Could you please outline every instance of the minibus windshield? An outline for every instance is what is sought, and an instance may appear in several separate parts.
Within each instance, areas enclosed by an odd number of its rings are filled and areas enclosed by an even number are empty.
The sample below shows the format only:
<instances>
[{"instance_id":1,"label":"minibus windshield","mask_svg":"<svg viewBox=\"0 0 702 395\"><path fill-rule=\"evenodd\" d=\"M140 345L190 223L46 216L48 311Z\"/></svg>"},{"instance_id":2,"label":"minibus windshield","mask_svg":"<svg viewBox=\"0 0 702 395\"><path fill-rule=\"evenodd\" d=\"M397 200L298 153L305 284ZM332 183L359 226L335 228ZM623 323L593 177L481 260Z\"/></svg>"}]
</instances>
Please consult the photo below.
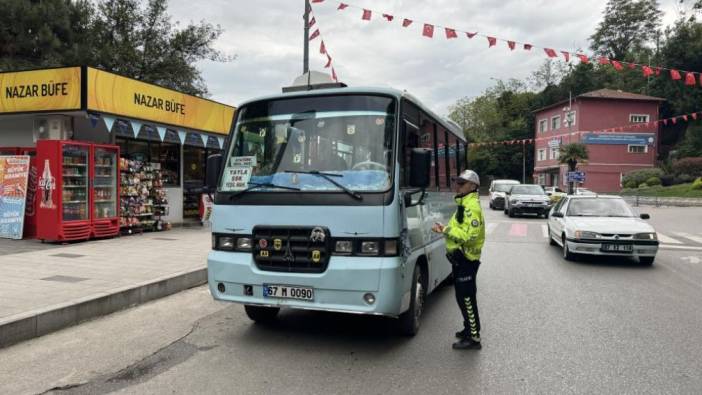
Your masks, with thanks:
<instances>
[{"instance_id":1,"label":"minibus windshield","mask_svg":"<svg viewBox=\"0 0 702 395\"><path fill-rule=\"evenodd\" d=\"M395 126L395 100L385 96L341 95L337 96L310 96L288 99L277 99L252 103L239 109L230 151L226 158L220 192L235 192L250 189L251 185L264 185L254 192L289 193L291 187L300 192L313 191L341 191L345 189L362 192L376 192L388 190L392 179L393 161L392 149ZM322 177L315 173L330 173L337 185Z\"/></svg>"}]
</instances>

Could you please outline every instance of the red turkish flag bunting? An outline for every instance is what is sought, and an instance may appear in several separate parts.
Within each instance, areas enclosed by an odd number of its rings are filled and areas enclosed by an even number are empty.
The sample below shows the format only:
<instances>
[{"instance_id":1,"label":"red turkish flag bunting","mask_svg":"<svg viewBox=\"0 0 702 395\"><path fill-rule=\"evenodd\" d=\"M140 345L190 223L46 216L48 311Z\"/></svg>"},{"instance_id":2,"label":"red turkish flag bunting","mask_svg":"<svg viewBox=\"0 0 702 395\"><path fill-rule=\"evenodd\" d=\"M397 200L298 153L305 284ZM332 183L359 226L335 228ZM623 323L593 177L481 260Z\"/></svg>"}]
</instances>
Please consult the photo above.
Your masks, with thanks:
<instances>
[{"instance_id":1,"label":"red turkish flag bunting","mask_svg":"<svg viewBox=\"0 0 702 395\"><path fill-rule=\"evenodd\" d=\"M583 54L579 54L575 55L580 59L581 62L586 64L589 63L589 59L587 55Z\"/></svg>"},{"instance_id":2,"label":"red turkish flag bunting","mask_svg":"<svg viewBox=\"0 0 702 395\"><path fill-rule=\"evenodd\" d=\"M328 53L326 54L327 56L327 62L325 66L324 67L324 68L328 68L330 67L332 63L332 59Z\"/></svg>"},{"instance_id":3,"label":"red turkish flag bunting","mask_svg":"<svg viewBox=\"0 0 702 395\"><path fill-rule=\"evenodd\" d=\"M326 48L323 40L322 39L320 46L320 52L321 54L325 54L326 52Z\"/></svg>"},{"instance_id":4,"label":"red turkish flag bunting","mask_svg":"<svg viewBox=\"0 0 702 395\"><path fill-rule=\"evenodd\" d=\"M633 70L634 69L638 66L634 63L628 63L628 65L629 69Z\"/></svg>"},{"instance_id":5,"label":"red turkish flag bunting","mask_svg":"<svg viewBox=\"0 0 702 395\"><path fill-rule=\"evenodd\" d=\"M652 68L648 66L644 65L642 68L644 77L648 77L652 75L653 75L654 72Z\"/></svg>"},{"instance_id":6,"label":"red turkish flag bunting","mask_svg":"<svg viewBox=\"0 0 702 395\"><path fill-rule=\"evenodd\" d=\"M363 20L371 20L371 10L365 9L363 9L362 21Z\"/></svg>"},{"instance_id":7,"label":"red turkish flag bunting","mask_svg":"<svg viewBox=\"0 0 702 395\"><path fill-rule=\"evenodd\" d=\"M692 86L696 85L697 82L695 77L693 73L691 72L687 72L686 75L685 81L685 85Z\"/></svg>"},{"instance_id":8,"label":"red turkish flag bunting","mask_svg":"<svg viewBox=\"0 0 702 395\"><path fill-rule=\"evenodd\" d=\"M517 44L513 41L508 41L507 43L509 48L511 49L509 50L514 50L516 45Z\"/></svg>"},{"instance_id":9,"label":"red turkish flag bunting","mask_svg":"<svg viewBox=\"0 0 702 395\"><path fill-rule=\"evenodd\" d=\"M316 22L316 20L314 16L310 21L309 23L309 27L312 27Z\"/></svg>"},{"instance_id":10,"label":"red turkish flag bunting","mask_svg":"<svg viewBox=\"0 0 702 395\"><path fill-rule=\"evenodd\" d=\"M316 38L320 35L320 33L319 29L316 29L311 35L309 38L310 41L315 39Z\"/></svg>"},{"instance_id":11,"label":"red turkish flag bunting","mask_svg":"<svg viewBox=\"0 0 702 395\"><path fill-rule=\"evenodd\" d=\"M610 64L610 60L606 57L602 56L598 58L598 60L599 64L603 65Z\"/></svg>"},{"instance_id":12,"label":"red turkish flag bunting","mask_svg":"<svg viewBox=\"0 0 702 395\"><path fill-rule=\"evenodd\" d=\"M694 120L697 120L697 113L692 113L691 115Z\"/></svg>"},{"instance_id":13,"label":"red turkish flag bunting","mask_svg":"<svg viewBox=\"0 0 702 395\"><path fill-rule=\"evenodd\" d=\"M325 0L312 0L312 3L321 3Z\"/></svg>"},{"instance_id":14,"label":"red turkish flag bunting","mask_svg":"<svg viewBox=\"0 0 702 395\"><path fill-rule=\"evenodd\" d=\"M348 4L342 3L340 3L337 9L338 10L343 10L347 8L348 6Z\"/></svg>"},{"instance_id":15,"label":"red turkish flag bunting","mask_svg":"<svg viewBox=\"0 0 702 395\"><path fill-rule=\"evenodd\" d=\"M615 60L612 60L611 63L614 68L619 71L623 70L623 67L621 63Z\"/></svg>"},{"instance_id":16,"label":"red turkish flag bunting","mask_svg":"<svg viewBox=\"0 0 702 395\"><path fill-rule=\"evenodd\" d=\"M533 45L529 44L524 44L523 49L524 47L524 50L530 51L532 49Z\"/></svg>"},{"instance_id":17,"label":"red turkish flag bunting","mask_svg":"<svg viewBox=\"0 0 702 395\"><path fill-rule=\"evenodd\" d=\"M663 70L659 67L656 67L655 70L655 74L656 76L660 76L662 71Z\"/></svg>"},{"instance_id":18,"label":"red turkish flag bunting","mask_svg":"<svg viewBox=\"0 0 702 395\"><path fill-rule=\"evenodd\" d=\"M332 66L332 77L334 80L334 81L338 82L338 78L336 74L335 70Z\"/></svg>"},{"instance_id":19,"label":"red turkish flag bunting","mask_svg":"<svg viewBox=\"0 0 702 395\"><path fill-rule=\"evenodd\" d=\"M673 124L677 124L677 117L673 117L672 119L671 117L671 120Z\"/></svg>"},{"instance_id":20,"label":"red turkish flag bunting","mask_svg":"<svg viewBox=\"0 0 702 395\"><path fill-rule=\"evenodd\" d=\"M489 47L492 47L496 45L497 38L488 36L487 39L489 43Z\"/></svg>"},{"instance_id":21,"label":"red turkish flag bunting","mask_svg":"<svg viewBox=\"0 0 702 395\"><path fill-rule=\"evenodd\" d=\"M570 53L566 51L561 51L561 52L563 55L566 62L569 62L570 60Z\"/></svg>"},{"instance_id":22,"label":"red turkish flag bunting","mask_svg":"<svg viewBox=\"0 0 702 395\"><path fill-rule=\"evenodd\" d=\"M409 19L404 19L402 25L403 27L407 27L411 25L413 21Z\"/></svg>"},{"instance_id":23,"label":"red turkish flag bunting","mask_svg":"<svg viewBox=\"0 0 702 395\"><path fill-rule=\"evenodd\" d=\"M426 37L431 38L433 37L434 27L433 25L425 23L423 29L422 35Z\"/></svg>"},{"instance_id":24,"label":"red turkish flag bunting","mask_svg":"<svg viewBox=\"0 0 702 395\"><path fill-rule=\"evenodd\" d=\"M472 39L476 34L477 36L477 32L470 33L472 32L466 32L467 37L470 39Z\"/></svg>"},{"instance_id":25,"label":"red turkish flag bunting","mask_svg":"<svg viewBox=\"0 0 702 395\"><path fill-rule=\"evenodd\" d=\"M389 22L393 21L394 17L393 15L386 14L382 14L383 17Z\"/></svg>"},{"instance_id":26,"label":"red turkish flag bunting","mask_svg":"<svg viewBox=\"0 0 702 395\"><path fill-rule=\"evenodd\" d=\"M557 57L557 54L555 50L553 49L548 48L544 48L544 50L548 57L552 58Z\"/></svg>"},{"instance_id":27,"label":"red turkish flag bunting","mask_svg":"<svg viewBox=\"0 0 702 395\"><path fill-rule=\"evenodd\" d=\"M668 122L668 121L669 120L665 119L661 122L663 122L663 124L667 126Z\"/></svg>"},{"instance_id":28,"label":"red turkish flag bunting","mask_svg":"<svg viewBox=\"0 0 702 395\"><path fill-rule=\"evenodd\" d=\"M682 116L683 120L687 122L688 120L688 116L686 115L684 115Z\"/></svg>"},{"instance_id":29,"label":"red turkish flag bunting","mask_svg":"<svg viewBox=\"0 0 702 395\"><path fill-rule=\"evenodd\" d=\"M457 34L455 30L450 28L445 28L445 30L446 38L449 39L457 38Z\"/></svg>"},{"instance_id":30,"label":"red turkish flag bunting","mask_svg":"<svg viewBox=\"0 0 702 395\"><path fill-rule=\"evenodd\" d=\"M675 70L676 69L672 69L670 70L671 78L674 80L678 80L682 79L681 75L680 75L679 71Z\"/></svg>"}]
</instances>

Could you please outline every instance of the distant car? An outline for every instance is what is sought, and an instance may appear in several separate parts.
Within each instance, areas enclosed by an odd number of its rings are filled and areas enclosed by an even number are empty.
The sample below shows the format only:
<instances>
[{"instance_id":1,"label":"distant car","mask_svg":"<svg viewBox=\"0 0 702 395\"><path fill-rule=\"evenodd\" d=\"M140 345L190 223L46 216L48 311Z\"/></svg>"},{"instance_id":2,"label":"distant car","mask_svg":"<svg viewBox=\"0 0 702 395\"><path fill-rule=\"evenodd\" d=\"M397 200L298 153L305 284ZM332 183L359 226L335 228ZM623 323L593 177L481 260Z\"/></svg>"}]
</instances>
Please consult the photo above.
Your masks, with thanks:
<instances>
[{"instance_id":1,"label":"distant car","mask_svg":"<svg viewBox=\"0 0 702 395\"><path fill-rule=\"evenodd\" d=\"M503 179L499 180L493 180L490 185L489 192L489 205L491 209L502 210L505 208L505 198L506 194L513 185L518 185L521 183L516 180Z\"/></svg>"},{"instance_id":2,"label":"distant car","mask_svg":"<svg viewBox=\"0 0 702 395\"><path fill-rule=\"evenodd\" d=\"M593 196L597 195L596 193L588 189L584 188L576 188L574 194L577 195L582 195Z\"/></svg>"},{"instance_id":3,"label":"distant car","mask_svg":"<svg viewBox=\"0 0 702 395\"><path fill-rule=\"evenodd\" d=\"M545 193L549 196L558 195L556 196L561 196L566 195L566 192L557 187L553 186L546 186L548 187L544 187L544 189Z\"/></svg>"},{"instance_id":4,"label":"distant car","mask_svg":"<svg viewBox=\"0 0 702 395\"><path fill-rule=\"evenodd\" d=\"M506 198L506 206L503 212L511 217L522 214L534 214L548 218L548 214L551 207L550 200L540 185L532 184L521 184L512 186Z\"/></svg>"},{"instance_id":5,"label":"distant car","mask_svg":"<svg viewBox=\"0 0 702 395\"><path fill-rule=\"evenodd\" d=\"M560 245L563 249L563 255L566 260L573 260L578 254L637 257L642 264L649 265L653 264L659 245L655 229L643 220L649 218L648 214L636 215L634 211L620 196L582 196L571 195L563 198L552 210L548 224L548 232L550 245Z\"/></svg>"}]
</instances>

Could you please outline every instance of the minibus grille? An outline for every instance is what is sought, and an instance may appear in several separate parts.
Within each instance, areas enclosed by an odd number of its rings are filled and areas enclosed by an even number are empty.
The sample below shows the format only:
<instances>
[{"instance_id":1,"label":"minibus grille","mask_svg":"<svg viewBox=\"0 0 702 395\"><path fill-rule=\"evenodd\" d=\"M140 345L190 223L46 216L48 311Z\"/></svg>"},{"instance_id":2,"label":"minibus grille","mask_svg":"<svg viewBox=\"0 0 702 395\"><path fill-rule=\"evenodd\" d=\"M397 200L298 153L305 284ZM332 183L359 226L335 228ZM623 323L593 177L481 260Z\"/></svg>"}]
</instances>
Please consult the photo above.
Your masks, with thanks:
<instances>
[{"instance_id":1,"label":"minibus grille","mask_svg":"<svg viewBox=\"0 0 702 395\"><path fill-rule=\"evenodd\" d=\"M326 270L331 252L331 241L329 230L324 227L279 227L257 226L253 228L253 255L255 263L260 270L284 272L321 273Z\"/></svg>"}]
</instances>

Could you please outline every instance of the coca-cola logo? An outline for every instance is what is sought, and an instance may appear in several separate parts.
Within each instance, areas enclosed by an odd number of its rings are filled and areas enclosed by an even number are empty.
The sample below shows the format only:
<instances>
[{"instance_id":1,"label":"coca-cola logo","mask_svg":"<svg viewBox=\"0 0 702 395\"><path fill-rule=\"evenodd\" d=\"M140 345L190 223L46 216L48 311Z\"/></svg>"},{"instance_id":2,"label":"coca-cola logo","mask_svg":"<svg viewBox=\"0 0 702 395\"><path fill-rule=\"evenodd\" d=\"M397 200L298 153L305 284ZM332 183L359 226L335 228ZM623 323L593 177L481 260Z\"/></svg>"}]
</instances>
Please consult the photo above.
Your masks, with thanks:
<instances>
[{"instance_id":1,"label":"coca-cola logo","mask_svg":"<svg viewBox=\"0 0 702 395\"><path fill-rule=\"evenodd\" d=\"M27 194L27 201L25 215L30 217L34 216L35 212L35 204L34 204L36 192L37 184L37 169L35 165L30 166L28 181Z\"/></svg>"},{"instance_id":2,"label":"coca-cola logo","mask_svg":"<svg viewBox=\"0 0 702 395\"><path fill-rule=\"evenodd\" d=\"M39 179L39 188L45 190L53 190L55 187L55 177L45 178L43 178L43 177Z\"/></svg>"}]
</instances>

